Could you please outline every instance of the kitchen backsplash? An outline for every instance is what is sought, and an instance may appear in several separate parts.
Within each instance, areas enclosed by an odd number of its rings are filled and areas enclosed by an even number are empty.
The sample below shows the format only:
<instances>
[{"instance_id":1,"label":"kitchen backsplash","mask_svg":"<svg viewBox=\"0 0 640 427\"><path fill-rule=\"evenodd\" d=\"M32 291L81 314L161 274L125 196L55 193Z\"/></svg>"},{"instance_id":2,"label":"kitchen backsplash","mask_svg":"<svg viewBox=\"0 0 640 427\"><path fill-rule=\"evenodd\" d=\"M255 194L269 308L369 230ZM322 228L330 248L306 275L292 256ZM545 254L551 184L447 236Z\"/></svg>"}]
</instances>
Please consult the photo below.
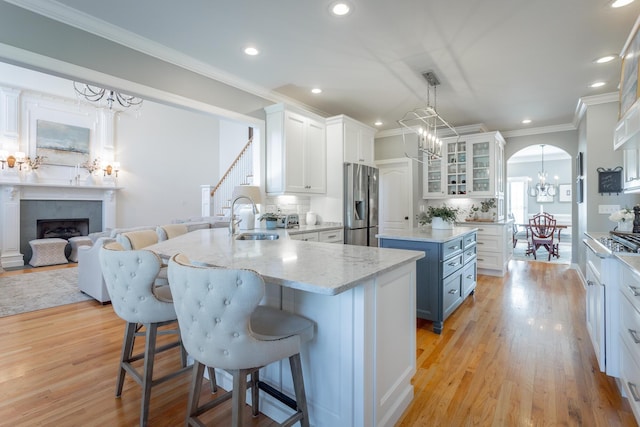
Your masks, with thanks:
<instances>
[{"instance_id":1,"label":"kitchen backsplash","mask_svg":"<svg viewBox=\"0 0 640 427\"><path fill-rule=\"evenodd\" d=\"M282 214L298 214L301 225L306 225L306 213L311 210L310 207L310 198L302 196L292 196L288 195L286 196L267 197L264 206L265 212L278 212L279 209Z\"/></svg>"}]
</instances>

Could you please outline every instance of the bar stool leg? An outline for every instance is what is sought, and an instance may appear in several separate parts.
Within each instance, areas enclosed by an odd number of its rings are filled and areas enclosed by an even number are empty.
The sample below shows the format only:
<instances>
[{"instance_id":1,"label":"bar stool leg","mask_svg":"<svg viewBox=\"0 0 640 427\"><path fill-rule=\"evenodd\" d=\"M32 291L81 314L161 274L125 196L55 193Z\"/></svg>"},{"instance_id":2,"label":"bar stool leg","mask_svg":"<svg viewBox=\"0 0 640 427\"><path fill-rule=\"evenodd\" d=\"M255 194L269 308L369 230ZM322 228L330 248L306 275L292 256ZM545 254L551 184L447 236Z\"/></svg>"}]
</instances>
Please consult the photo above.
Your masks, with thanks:
<instances>
[{"instance_id":1,"label":"bar stool leg","mask_svg":"<svg viewBox=\"0 0 640 427\"><path fill-rule=\"evenodd\" d=\"M146 324L146 336L144 362L144 375L142 383L142 400L140 422L140 426L146 426L148 421L149 405L150 403L151 389L153 382L153 378L152 378L155 354L156 349L157 327L158 327L156 323Z\"/></svg>"},{"instance_id":2,"label":"bar stool leg","mask_svg":"<svg viewBox=\"0 0 640 427\"><path fill-rule=\"evenodd\" d=\"M137 324L133 323L127 322L124 335L120 361L118 378L116 386L116 397L121 397L126 371L123 364L128 364L132 356L135 339L135 336Z\"/></svg>"},{"instance_id":3,"label":"bar stool leg","mask_svg":"<svg viewBox=\"0 0 640 427\"><path fill-rule=\"evenodd\" d=\"M300 421L302 427L309 427L308 409L307 408L306 398L300 354L299 353L289 357L289 360L292 374L298 412L302 412L302 418Z\"/></svg>"}]
</instances>

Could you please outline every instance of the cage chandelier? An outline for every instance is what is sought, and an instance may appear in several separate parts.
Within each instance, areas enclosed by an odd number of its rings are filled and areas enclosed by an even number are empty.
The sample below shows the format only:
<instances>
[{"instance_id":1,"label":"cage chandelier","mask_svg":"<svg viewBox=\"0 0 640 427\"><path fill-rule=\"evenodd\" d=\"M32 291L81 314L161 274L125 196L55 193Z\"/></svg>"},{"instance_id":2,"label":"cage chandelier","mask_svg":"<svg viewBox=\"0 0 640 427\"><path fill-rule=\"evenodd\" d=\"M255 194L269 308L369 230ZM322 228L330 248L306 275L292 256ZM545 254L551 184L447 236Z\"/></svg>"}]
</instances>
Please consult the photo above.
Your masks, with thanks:
<instances>
[{"instance_id":1,"label":"cage chandelier","mask_svg":"<svg viewBox=\"0 0 640 427\"><path fill-rule=\"evenodd\" d=\"M73 82L75 92L80 98L80 96L91 102L99 102L104 99L109 108L112 109L115 102L126 109L133 106L139 106L142 104L143 100L134 96L128 95L109 89L102 88L95 86Z\"/></svg>"},{"instance_id":2,"label":"cage chandelier","mask_svg":"<svg viewBox=\"0 0 640 427\"><path fill-rule=\"evenodd\" d=\"M429 71L422 74L428 84L427 89L426 106L409 111L397 122L403 127L403 131L402 135L405 146L405 156L421 163L437 160L442 158L442 142L441 138L444 136L459 136L455 129L443 118L439 115L436 108L437 100L437 87L440 83L433 71ZM417 156L409 155L406 149L407 139L411 136L417 136L417 142L418 152ZM433 103L432 105L431 93L433 90Z\"/></svg>"}]
</instances>

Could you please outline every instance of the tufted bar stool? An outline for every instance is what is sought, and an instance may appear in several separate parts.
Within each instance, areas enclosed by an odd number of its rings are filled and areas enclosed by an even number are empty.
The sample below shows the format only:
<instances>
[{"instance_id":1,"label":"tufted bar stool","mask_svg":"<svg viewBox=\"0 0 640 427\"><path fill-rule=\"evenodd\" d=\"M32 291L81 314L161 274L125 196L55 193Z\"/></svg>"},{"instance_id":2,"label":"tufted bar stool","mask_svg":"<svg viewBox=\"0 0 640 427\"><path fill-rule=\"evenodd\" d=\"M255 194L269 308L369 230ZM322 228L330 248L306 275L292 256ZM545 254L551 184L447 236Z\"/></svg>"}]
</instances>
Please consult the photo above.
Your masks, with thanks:
<instances>
[{"instance_id":1,"label":"tufted bar stool","mask_svg":"<svg viewBox=\"0 0 640 427\"><path fill-rule=\"evenodd\" d=\"M305 318L273 308L259 305L265 291L265 285L261 275L253 271L197 266L192 264L186 256L178 254L169 260L169 282L184 346L189 354L195 361L187 411L186 424L190 426L203 426L198 416L228 399L232 398L232 426L238 427L243 425L243 415L247 388L251 388L252 414L257 417L259 410L259 388L292 408L294 412L282 425L290 426L299 421L302 426L309 426L309 416L306 402L300 354L302 344L313 338L315 323ZM269 364L286 358L289 359L295 394L295 401L270 387L259 380L259 369ZM205 365L226 370L233 376L233 389L199 407L199 397ZM247 383L249 374L252 379Z\"/></svg>"},{"instance_id":2,"label":"tufted bar stool","mask_svg":"<svg viewBox=\"0 0 640 427\"><path fill-rule=\"evenodd\" d=\"M99 258L106 285L115 313L126 322L125 332L119 365L119 370L116 388L116 398L121 396L126 372L142 387L140 426L146 426L148 421L151 387L191 370L186 365L186 356L177 327L172 330L158 330L159 327L176 323L177 319L173 305L169 286L156 287L154 283L161 266L161 261L157 254L146 250L124 250L116 241L105 245L100 251ZM153 380L153 370L155 354L180 346L182 368L159 378ZM171 333L177 335L177 339L156 348L157 335ZM145 353L133 354L136 336L145 336ZM144 358L142 373L132 364Z\"/></svg>"}]
</instances>

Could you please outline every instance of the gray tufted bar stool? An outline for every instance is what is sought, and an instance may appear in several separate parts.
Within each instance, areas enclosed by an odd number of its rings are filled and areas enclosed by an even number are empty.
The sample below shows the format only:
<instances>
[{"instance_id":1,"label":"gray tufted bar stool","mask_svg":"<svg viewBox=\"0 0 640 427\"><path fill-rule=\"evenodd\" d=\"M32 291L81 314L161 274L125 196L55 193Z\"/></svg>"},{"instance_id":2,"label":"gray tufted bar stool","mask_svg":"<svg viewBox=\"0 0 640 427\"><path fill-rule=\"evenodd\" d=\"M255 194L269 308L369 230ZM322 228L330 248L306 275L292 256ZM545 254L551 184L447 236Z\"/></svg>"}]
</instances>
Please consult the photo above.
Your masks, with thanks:
<instances>
[{"instance_id":1,"label":"gray tufted bar stool","mask_svg":"<svg viewBox=\"0 0 640 427\"><path fill-rule=\"evenodd\" d=\"M259 305L265 291L265 285L262 276L253 271L199 266L191 264L186 256L177 254L169 262L169 282L184 346L191 357L195 360L187 413L186 425L202 426L199 415L232 398L232 426L238 427L243 425L243 415L247 388L251 388L252 414L257 417L259 410L259 388L291 407L295 411L282 425L290 426L299 421L302 426L309 426L309 422L300 355L302 344L312 339L314 335L315 323L305 318L273 308ZM289 359L295 394L295 401L259 380L259 369L267 365L285 358ZM201 405L199 399L205 365L225 370L233 376L233 389ZM247 384L249 374L251 379Z\"/></svg>"},{"instance_id":2,"label":"gray tufted bar stool","mask_svg":"<svg viewBox=\"0 0 640 427\"><path fill-rule=\"evenodd\" d=\"M113 242L101 248L99 258L106 285L115 313L126 322L125 331L119 366L119 370L116 388L116 398L121 396L126 372L142 387L140 426L147 426L151 391L152 386L173 378L191 369L186 366L186 353L182 344L177 326L173 330L157 329L163 326L176 323L177 319L173 304L170 290L168 286L155 287L154 283L162 264L157 254L146 250L124 250L120 244ZM159 378L153 379L153 371L155 354L180 346L181 362L182 368ZM177 339L156 348L156 339L159 334L175 334ZM145 348L143 353L133 355L135 340L137 336L145 336ZM143 359L143 368L141 373L132 363ZM212 382L212 388L216 386Z\"/></svg>"}]
</instances>

